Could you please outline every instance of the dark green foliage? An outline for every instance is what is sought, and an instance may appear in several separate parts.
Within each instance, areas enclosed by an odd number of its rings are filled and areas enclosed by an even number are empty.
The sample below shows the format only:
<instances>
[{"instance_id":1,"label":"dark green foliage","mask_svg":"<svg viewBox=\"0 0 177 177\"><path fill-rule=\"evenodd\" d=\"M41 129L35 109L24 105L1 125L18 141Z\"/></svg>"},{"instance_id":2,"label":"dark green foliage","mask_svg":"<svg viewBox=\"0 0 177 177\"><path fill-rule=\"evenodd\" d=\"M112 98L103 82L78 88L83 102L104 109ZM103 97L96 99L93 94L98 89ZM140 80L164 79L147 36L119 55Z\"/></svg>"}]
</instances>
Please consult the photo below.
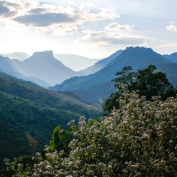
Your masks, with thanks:
<instances>
[{"instance_id":1,"label":"dark green foliage","mask_svg":"<svg viewBox=\"0 0 177 177\"><path fill-rule=\"evenodd\" d=\"M86 110L88 103L86 103L80 99L79 98L79 97L69 92L64 92L66 93L52 91L45 89L35 85L31 85L31 82L25 82L20 80L16 80L12 78L5 78L0 76L0 91L16 96L27 99L31 101L35 102L43 106L47 106L59 109L66 109L69 111L73 111L78 110L76 111L84 116L95 116L95 113L100 110L95 110L96 112L89 112L89 114L88 115L88 110Z\"/></svg>"},{"instance_id":2,"label":"dark green foliage","mask_svg":"<svg viewBox=\"0 0 177 177\"><path fill-rule=\"evenodd\" d=\"M70 94L59 92L50 91L41 87L33 85L30 83L18 80L11 77L4 77L2 74L0 77L0 137L1 141L0 146L0 170L3 166L3 158L12 158L31 154L31 150L27 140L26 133L29 133L38 143L37 147L37 151L41 151L43 149L44 145L49 144L53 130L57 125L62 125L63 128L67 128L67 124L70 120L74 119L77 121L78 118L83 115L88 118L97 117L102 114L96 108L91 111L87 109L89 105L82 101L76 96L73 96Z\"/></svg>"},{"instance_id":3,"label":"dark green foliage","mask_svg":"<svg viewBox=\"0 0 177 177\"><path fill-rule=\"evenodd\" d=\"M64 129L63 130L61 126L57 126L54 130L53 132L52 139L50 141L50 148L53 152L55 150L59 151L64 150L68 155L69 151L69 147L68 146L71 141L73 138L73 133L77 130L73 128L69 128L68 130Z\"/></svg>"},{"instance_id":4,"label":"dark green foliage","mask_svg":"<svg viewBox=\"0 0 177 177\"><path fill-rule=\"evenodd\" d=\"M169 97L176 96L177 92L177 90L168 80L165 73L156 71L157 68L153 65L149 65L148 67L144 69L140 69L136 72L132 72L132 67L130 66L125 67L120 71L115 74L117 77L111 81L115 81L115 86L118 90L114 93L112 93L108 99L105 102L103 106L104 111L108 111L109 112L114 108L119 108L119 98L125 90L127 90L131 92L133 91L137 91L137 89L140 96L145 96L147 100L151 101L153 96L161 96L161 99L164 100L168 98Z\"/></svg>"},{"instance_id":5,"label":"dark green foliage","mask_svg":"<svg viewBox=\"0 0 177 177\"><path fill-rule=\"evenodd\" d=\"M67 124L71 127L67 129L62 129L62 126L58 126L54 129L53 133L52 138L50 141L50 150L53 151L58 151L58 152L62 150L65 152L65 155L69 155L69 153L71 149L69 147L69 143L73 140L74 136L74 134L78 129L79 128L74 125L74 124L76 122L73 120ZM100 122L101 120L97 118L98 119L94 119L90 120L88 124L86 125L89 127L91 127L96 121ZM43 158L45 158L45 149L42 154ZM73 124L73 125L69 125L72 124Z\"/></svg>"},{"instance_id":6,"label":"dark green foliage","mask_svg":"<svg viewBox=\"0 0 177 177\"><path fill-rule=\"evenodd\" d=\"M0 154L1 166L5 157L6 157L11 159L20 155L27 155L31 154L31 150L26 137L26 133L30 133L38 142L37 151L41 151L43 149L44 145L48 144L53 130L56 125L60 124L66 127L66 124L72 119L77 119L82 115L61 109L52 108L48 107L43 107L36 103L17 97L0 92L0 127L1 125L0 134L1 143L0 146Z\"/></svg>"}]
</instances>

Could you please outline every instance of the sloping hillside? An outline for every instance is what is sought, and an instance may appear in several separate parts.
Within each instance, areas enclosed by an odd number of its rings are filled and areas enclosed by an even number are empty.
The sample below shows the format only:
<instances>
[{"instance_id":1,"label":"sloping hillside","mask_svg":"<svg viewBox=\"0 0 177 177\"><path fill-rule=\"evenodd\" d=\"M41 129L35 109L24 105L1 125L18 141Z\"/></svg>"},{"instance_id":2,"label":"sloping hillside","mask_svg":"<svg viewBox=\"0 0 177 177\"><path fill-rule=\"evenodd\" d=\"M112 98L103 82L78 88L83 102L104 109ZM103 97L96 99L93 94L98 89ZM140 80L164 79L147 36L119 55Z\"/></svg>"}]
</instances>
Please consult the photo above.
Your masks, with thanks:
<instances>
[{"instance_id":1,"label":"sloping hillside","mask_svg":"<svg viewBox=\"0 0 177 177\"><path fill-rule=\"evenodd\" d=\"M24 75L28 77L36 77L39 79L44 81L50 85L55 85L56 83L60 83L66 79L76 75L74 71L69 68L65 66L59 61L53 57L53 52L51 51L45 51L43 52L36 52L29 58L23 61L13 60L12 61L17 70Z\"/></svg>"},{"instance_id":2,"label":"sloping hillside","mask_svg":"<svg viewBox=\"0 0 177 177\"><path fill-rule=\"evenodd\" d=\"M32 82L42 86L48 87L50 85L48 84L44 81L39 79L39 78L31 76L28 77L28 76L23 75L20 71L18 67L19 66L14 63L21 64L23 63L18 60L14 59L14 60L9 59L8 57L4 57L0 56L0 72L2 72L8 74L17 78L22 79L29 81L33 81Z\"/></svg>"},{"instance_id":3,"label":"sloping hillside","mask_svg":"<svg viewBox=\"0 0 177 177\"><path fill-rule=\"evenodd\" d=\"M101 114L100 108L96 107L92 108L92 110L88 109L90 105L83 101L78 97L72 93L68 92L63 92L65 93L50 91L40 87L32 83L17 79L3 73L0 73L0 127L1 127L0 132L1 143L0 144L0 169L3 165L3 160L5 157L13 159L15 156L26 155L31 153L27 140L26 133L28 133L38 141L37 151L43 150L44 145L49 143L53 130L57 125L61 125L67 128L67 123L74 118L77 121L79 117L83 115L87 118L95 118L100 116Z\"/></svg>"},{"instance_id":4,"label":"sloping hillside","mask_svg":"<svg viewBox=\"0 0 177 177\"><path fill-rule=\"evenodd\" d=\"M83 75L85 76L88 75L93 74L105 67L105 66L113 60L122 53L123 50L119 50L117 51L108 57L101 60L100 60L92 66L91 66L84 70L82 70L76 73L80 76Z\"/></svg>"}]
</instances>

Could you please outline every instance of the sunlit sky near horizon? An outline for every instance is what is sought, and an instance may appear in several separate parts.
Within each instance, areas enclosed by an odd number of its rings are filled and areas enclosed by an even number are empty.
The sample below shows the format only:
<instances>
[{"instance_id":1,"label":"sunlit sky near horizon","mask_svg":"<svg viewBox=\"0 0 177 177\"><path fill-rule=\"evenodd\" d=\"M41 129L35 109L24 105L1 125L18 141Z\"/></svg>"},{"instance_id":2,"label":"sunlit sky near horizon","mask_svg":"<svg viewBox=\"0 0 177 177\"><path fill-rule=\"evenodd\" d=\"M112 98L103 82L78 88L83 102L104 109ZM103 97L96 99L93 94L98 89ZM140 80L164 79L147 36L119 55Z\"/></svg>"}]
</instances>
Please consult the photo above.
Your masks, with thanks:
<instances>
[{"instance_id":1,"label":"sunlit sky near horizon","mask_svg":"<svg viewBox=\"0 0 177 177\"><path fill-rule=\"evenodd\" d=\"M4 54L16 52L23 52L30 55L37 51L53 50L54 53L66 53L84 56L91 58L104 58L120 49L124 49L129 46L139 46L150 47L155 51L162 54L169 54L177 51L177 0L101 0L68 0L10 0L2 1L0 0L0 54Z\"/></svg>"}]
</instances>

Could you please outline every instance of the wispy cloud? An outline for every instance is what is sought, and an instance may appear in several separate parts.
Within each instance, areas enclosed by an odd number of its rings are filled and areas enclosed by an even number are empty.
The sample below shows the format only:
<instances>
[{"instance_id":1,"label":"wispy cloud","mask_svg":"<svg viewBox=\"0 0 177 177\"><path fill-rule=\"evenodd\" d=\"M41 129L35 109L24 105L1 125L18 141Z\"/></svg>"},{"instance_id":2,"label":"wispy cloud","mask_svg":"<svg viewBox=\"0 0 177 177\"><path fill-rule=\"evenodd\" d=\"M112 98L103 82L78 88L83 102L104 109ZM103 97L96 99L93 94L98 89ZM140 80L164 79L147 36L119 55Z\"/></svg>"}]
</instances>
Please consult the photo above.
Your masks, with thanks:
<instances>
[{"instance_id":1,"label":"wispy cloud","mask_svg":"<svg viewBox=\"0 0 177 177\"><path fill-rule=\"evenodd\" d=\"M129 31L133 29L129 26L131 25L125 24L127 25L121 25L116 22L115 23L111 23L111 24L105 27L105 30L112 31L125 31L123 30L127 31L128 30Z\"/></svg>"},{"instance_id":2,"label":"wispy cloud","mask_svg":"<svg viewBox=\"0 0 177 177\"><path fill-rule=\"evenodd\" d=\"M57 35L61 36L59 35L64 35L78 33L78 27L76 25L72 25L68 24L66 25L57 25L57 27L53 30L53 34Z\"/></svg>"},{"instance_id":3,"label":"wispy cloud","mask_svg":"<svg viewBox=\"0 0 177 177\"><path fill-rule=\"evenodd\" d=\"M151 39L146 37L138 36L134 35L118 34L114 32L100 31L86 31L87 34L83 37L76 40L75 42L90 43L99 46L103 47L107 47L111 45L120 45L118 44L125 45L138 45L147 43L152 40Z\"/></svg>"},{"instance_id":4,"label":"wispy cloud","mask_svg":"<svg viewBox=\"0 0 177 177\"><path fill-rule=\"evenodd\" d=\"M177 43L171 43L169 44L163 44L155 46L155 48L168 47L172 47L176 48L177 47Z\"/></svg>"},{"instance_id":5,"label":"wispy cloud","mask_svg":"<svg viewBox=\"0 0 177 177\"><path fill-rule=\"evenodd\" d=\"M174 52L175 51L176 52L177 47L177 43L165 43L167 44L162 44L154 46L153 48L158 52L162 54L166 54L169 53L170 54Z\"/></svg>"}]
</instances>

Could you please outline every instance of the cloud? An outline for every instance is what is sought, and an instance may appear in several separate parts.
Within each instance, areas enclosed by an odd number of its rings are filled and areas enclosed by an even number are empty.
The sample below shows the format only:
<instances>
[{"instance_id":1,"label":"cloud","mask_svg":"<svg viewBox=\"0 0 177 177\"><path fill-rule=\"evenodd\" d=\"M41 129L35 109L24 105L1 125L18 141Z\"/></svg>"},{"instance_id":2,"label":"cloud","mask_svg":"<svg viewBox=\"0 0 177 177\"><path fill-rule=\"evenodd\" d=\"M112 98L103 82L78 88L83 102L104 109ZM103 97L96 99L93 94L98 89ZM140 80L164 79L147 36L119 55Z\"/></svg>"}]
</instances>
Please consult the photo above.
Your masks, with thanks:
<instances>
[{"instance_id":1,"label":"cloud","mask_svg":"<svg viewBox=\"0 0 177 177\"><path fill-rule=\"evenodd\" d=\"M6 1L0 1L0 18L6 18L19 24L22 24L28 27L34 28L40 31L47 31L52 29L54 32L54 34L72 34L78 32L78 27L87 23L92 23L100 21L108 20L112 20L120 17L119 13L118 13L111 9L106 9L98 7L93 4L89 4L88 6L83 6L73 7L69 5L52 5L41 3L41 4L36 0L28 0L30 1L22 0L10 0ZM59 28L62 32L57 32ZM66 27L62 26L66 25ZM68 28L71 27L71 29Z\"/></svg>"},{"instance_id":2,"label":"cloud","mask_svg":"<svg viewBox=\"0 0 177 177\"><path fill-rule=\"evenodd\" d=\"M29 14L33 13L31 14L38 14L43 13L47 10L44 8L34 8L36 9L32 9L28 11Z\"/></svg>"},{"instance_id":3,"label":"cloud","mask_svg":"<svg viewBox=\"0 0 177 177\"><path fill-rule=\"evenodd\" d=\"M88 43L90 43L98 46L105 47L112 45L119 45L117 44L126 45L137 45L144 44L152 40L149 38L144 37L140 36L132 35L123 35L112 32L100 31L99 32L93 31L87 31L87 34L83 37L76 40L75 42Z\"/></svg>"},{"instance_id":4,"label":"cloud","mask_svg":"<svg viewBox=\"0 0 177 177\"><path fill-rule=\"evenodd\" d=\"M170 24L175 24L175 21L170 21Z\"/></svg>"},{"instance_id":5,"label":"cloud","mask_svg":"<svg viewBox=\"0 0 177 177\"><path fill-rule=\"evenodd\" d=\"M166 43L168 44L163 44L157 45L153 47L158 53L165 54L170 53L168 54L174 53L174 50L176 52L177 47L177 43Z\"/></svg>"},{"instance_id":6,"label":"cloud","mask_svg":"<svg viewBox=\"0 0 177 177\"><path fill-rule=\"evenodd\" d=\"M11 10L12 7L16 8L14 7L16 7L15 4L6 2L4 1L0 1L0 15L1 19L3 16L5 18L13 16L17 14L18 13L14 10Z\"/></svg>"},{"instance_id":7,"label":"cloud","mask_svg":"<svg viewBox=\"0 0 177 177\"><path fill-rule=\"evenodd\" d=\"M155 48L168 47L172 47L176 48L177 47L177 43L171 43L169 44L163 44L155 46Z\"/></svg>"},{"instance_id":8,"label":"cloud","mask_svg":"<svg viewBox=\"0 0 177 177\"><path fill-rule=\"evenodd\" d=\"M170 31L177 32L177 26L175 26L175 22L173 21L171 21L169 26L166 26L166 29Z\"/></svg>"},{"instance_id":9,"label":"cloud","mask_svg":"<svg viewBox=\"0 0 177 177\"><path fill-rule=\"evenodd\" d=\"M105 27L105 30L112 31L125 31L123 30L128 31L132 30L133 29L129 26L131 25L125 24L127 25L121 25L116 22L115 23L111 23L111 24Z\"/></svg>"},{"instance_id":10,"label":"cloud","mask_svg":"<svg viewBox=\"0 0 177 177\"><path fill-rule=\"evenodd\" d=\"M18 16L14 18L14 20L27 26L30 24L31 24L34 26L46 26L58 23L58 24L65 23L74 23L74 21L76 25L83 24L87 22L95 22L103 20L107 20L114 19L119 17L119 15L114 12L109 12L104 9L97 13L90 13L90 11L86 9L77 8L73 8L68 6L44 6L46 7L32 9L29 11L27 11L27 14ZM43 22L46 21L46 23Z\"/></svg>"},{"instance_id":11,"label":"cloud","mask_svg":"<svg viewBox=\"0 0 177 177\"><path fill-rule=\"evenodd\" d=\"M77 18L73 16L68 15L70 14L60 13L46 13L42 14L36 14L20 16L13 19L15 21L26 25L27 26L44 27L51 26L49 25L60 23L71 23L75 22Z\"/></svg>"}]
</instances>

